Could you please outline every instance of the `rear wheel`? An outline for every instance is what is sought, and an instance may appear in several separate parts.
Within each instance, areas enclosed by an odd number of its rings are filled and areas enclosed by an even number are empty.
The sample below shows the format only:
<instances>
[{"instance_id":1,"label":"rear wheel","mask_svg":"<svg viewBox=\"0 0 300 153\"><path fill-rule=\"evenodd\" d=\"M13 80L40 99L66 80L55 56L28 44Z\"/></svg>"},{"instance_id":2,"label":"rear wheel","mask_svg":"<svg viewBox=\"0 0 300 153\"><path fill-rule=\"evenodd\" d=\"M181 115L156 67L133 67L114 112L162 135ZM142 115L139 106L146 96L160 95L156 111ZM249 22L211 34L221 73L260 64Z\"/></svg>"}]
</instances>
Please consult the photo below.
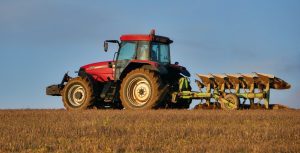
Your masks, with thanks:
<instances>
[{"instance_id":1,"label":"rear wheel","mask_svg":"<svg viewBox=\"0 0 300 153\"><path fill-rule=\"evenodd\" d=\"M71 79L66 85L63 90L62 98L64 105L67 110L83 110L87 109L93 104L94 100L93 94L93 90L89 82L86 78L76 77L78 78Z\"/></svg>"},{"instance_id":2,"label":"rear wheel","mask_svg":"<svg viewBox=\"0 0 300 153\"><path fill-rule=\"evenodd\" d=\"M141 69L136 69L127 74L125 78L123 80L121 84L120 93L120 98L122 102L122 105L127 109L147 109L156 108L159 104L161 100L160 99L162 92L160 86L161 86L161 82L159 76L152 71L140 68Z\"/></svg>"}]
</instances>

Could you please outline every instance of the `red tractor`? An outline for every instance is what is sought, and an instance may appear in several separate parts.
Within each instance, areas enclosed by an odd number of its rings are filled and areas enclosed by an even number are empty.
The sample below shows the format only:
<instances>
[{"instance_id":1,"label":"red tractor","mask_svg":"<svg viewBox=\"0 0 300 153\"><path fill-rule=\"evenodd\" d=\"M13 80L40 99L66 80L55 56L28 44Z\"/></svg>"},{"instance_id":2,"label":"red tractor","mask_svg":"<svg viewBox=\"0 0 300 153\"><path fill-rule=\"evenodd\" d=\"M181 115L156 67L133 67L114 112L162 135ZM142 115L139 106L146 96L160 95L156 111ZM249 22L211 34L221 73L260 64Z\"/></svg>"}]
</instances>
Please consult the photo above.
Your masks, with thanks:
<instances>
[{"instance_id":1,"label":"red tractor","mask_svg":"<svg viewBox=\"0 0 300 153\"><path fill-rule=\"evenodd\" d=\"M110 108L141 109L164 108L188 108L192 99L182 99L172 103L172 92L178 91L180 78L184 76L189 77L190 74L185 67L178 65L178 61L171 65L170 49L170 45L173 41L167 37L156 35L153 29L150 34L138 35L123 35L120 37L121 43L117 40L105 40L104 47L105 53L108 49L108 43L116 43L119 47L112 61L99 62L86 65L81 67L78 72L78 76L73 78L65 74L61 83L57 85L51 85L46 88L46 94L54 96L62 96L62 100L66 109L71 110L79 110L93 108ZM184 90L191 91L189 82L186 82L184 87L181 86L180 90Z\"/></svg>"}]
</instances>

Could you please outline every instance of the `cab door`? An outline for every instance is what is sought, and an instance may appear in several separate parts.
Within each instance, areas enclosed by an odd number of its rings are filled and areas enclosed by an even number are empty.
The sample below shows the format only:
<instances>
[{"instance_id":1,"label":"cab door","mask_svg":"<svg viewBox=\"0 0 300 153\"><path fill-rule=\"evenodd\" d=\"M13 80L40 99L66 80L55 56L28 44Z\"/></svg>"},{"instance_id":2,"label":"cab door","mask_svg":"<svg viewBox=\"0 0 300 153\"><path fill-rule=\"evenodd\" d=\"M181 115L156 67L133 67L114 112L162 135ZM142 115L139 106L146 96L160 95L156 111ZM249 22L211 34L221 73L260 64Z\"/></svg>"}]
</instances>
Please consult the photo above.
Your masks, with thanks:
<instances>
[{"instance_id":1,"label":"cab door","mask_svg":"<svg viewBox=\"0 0 300 153\"><path fill-rule=\"evenodd\" d=\"M136 58L137 41L123 41L120 46L120 49L116 60L115 69L115 80L119 80L120 75L130 62L132 60Z\"/></svg>"}]
</instances>

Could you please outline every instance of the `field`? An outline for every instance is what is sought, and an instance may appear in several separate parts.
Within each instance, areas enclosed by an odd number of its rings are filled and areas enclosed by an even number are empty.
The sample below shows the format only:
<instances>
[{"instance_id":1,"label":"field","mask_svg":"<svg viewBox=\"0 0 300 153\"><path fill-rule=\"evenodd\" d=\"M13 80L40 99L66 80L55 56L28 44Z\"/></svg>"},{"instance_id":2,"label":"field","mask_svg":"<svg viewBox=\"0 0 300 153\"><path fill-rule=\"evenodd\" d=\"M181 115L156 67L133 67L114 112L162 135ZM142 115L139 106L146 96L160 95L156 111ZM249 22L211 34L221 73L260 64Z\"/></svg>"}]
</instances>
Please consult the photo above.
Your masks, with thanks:
<instances>
[{"instance_id":1,"label":"field","mask_svg":"<svg viewBox=\"0 0 300 153\"><path fill-rule=\"evenodd\" d=\"M93 110L78 112L73 112L62 110L0 110L0 116L1 120L0 125L0 152L99 152L207 152L300 152L300 110L274 110L270 111L262 110L227 111L215 110L163 110L141 111L99 110Z\"/></svg>"}]
</instances>

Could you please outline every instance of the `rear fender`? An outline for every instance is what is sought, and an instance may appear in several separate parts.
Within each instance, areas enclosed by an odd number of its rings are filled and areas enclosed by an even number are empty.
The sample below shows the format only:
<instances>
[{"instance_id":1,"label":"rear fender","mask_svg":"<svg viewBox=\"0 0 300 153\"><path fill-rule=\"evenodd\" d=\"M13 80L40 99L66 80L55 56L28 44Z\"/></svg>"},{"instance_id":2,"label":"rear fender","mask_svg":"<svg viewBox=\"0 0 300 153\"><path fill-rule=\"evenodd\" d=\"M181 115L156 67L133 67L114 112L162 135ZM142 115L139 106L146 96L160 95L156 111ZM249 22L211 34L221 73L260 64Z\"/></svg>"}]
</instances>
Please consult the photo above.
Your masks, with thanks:
<instances>
[{"instance_id":1,"label":"rear fender","mask_svg":"<svg viewBox=\"0 0 300 153\"><path fill-rule=\"evenodd\" d=\"M130 72L135 69L143 67L147 67L153 70L156 70L154 67L145 63L131 63L133 62L129 63L126 67L122 72L118 80L123 80L124 77Z\"/></svg>"},{"instance_id":2,"label":"rear fender","mask_svg":"<svg viewBox=\"0 0 300 153\"><path fill-rule=\"evenodd\" d=\"M179 73L187 77L190 77L190 72L184 67L177 64L170 64L168 69L177 73Z\"/></svg>"},{"instance_id":3,"label":"rear fender","mask_svg":"<svg viewBox=\"0 0 300 153\"><path fill-rule=\"evenodd\" d=\"M123 71L120 76L119 80L122 80L126 75L127 74L131 71L138 68L142 68L154 71L160 73L164 72L163 71L163 67L162 69L161 67L158 63L150 61L138 60L134 60L130 62ZM165 71L167 71L166 68Z\"/></svg>"}]
</instances>

